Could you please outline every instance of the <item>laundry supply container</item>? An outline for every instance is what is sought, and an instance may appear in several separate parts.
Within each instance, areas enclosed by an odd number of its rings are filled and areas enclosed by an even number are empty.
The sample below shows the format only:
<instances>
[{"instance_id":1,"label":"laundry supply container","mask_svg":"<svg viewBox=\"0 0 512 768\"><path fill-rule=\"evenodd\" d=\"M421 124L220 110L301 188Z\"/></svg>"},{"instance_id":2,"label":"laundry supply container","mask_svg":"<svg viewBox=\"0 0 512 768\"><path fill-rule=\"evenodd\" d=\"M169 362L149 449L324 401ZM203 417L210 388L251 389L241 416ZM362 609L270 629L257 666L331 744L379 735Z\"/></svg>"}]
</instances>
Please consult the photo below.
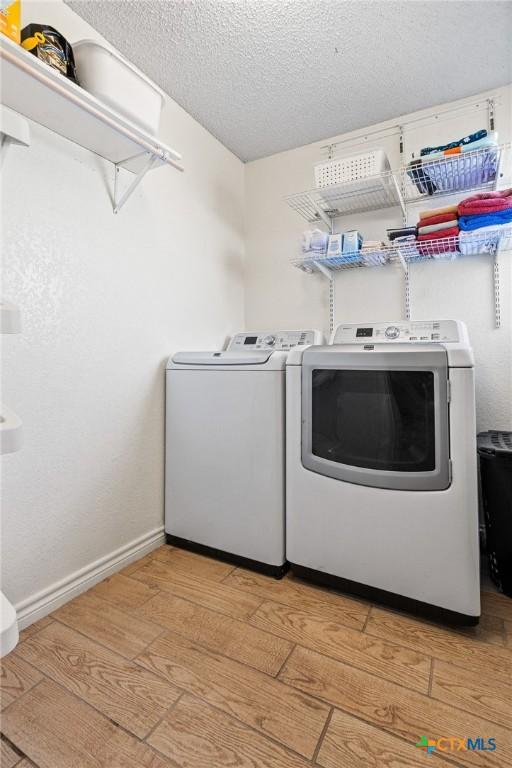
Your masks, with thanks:
<instances>
[{"instance_id":1,"label":"laundry supply container","mask_svg":"<svg viewBox=\"0 0 512 768\"><path fill-rule=\"evenodd\" d=\"M157 136L164 97L164 93L145 75L118 53L92 40L82 40L73 44L77 75L80 85L89 92L153 136Z\"/></svg>"},{"instance_id":2,"label":"laundry supply container","mask_svg":"<svg viewBox=\"0 0 512 768\"><path fill-rule=\"evenodd\" d=\"M477 449L479 453L481 485L490 573L492 580L507 596L512 597L512 432L498 431L489 431L478 434L477 441Z\"/></svg>"},{"instance_id":3,"label":"laundry supply container","mask_svg":"<svg viewBox=\"0 0 512 768\"><path fill-rule=\"evenodd\" d=\"M318 163L314 165L316 188L323 188L339 184L360 183L365 181L375 186L376 176L390 170L390 164L384 149L377 148L366 152ZM383 184L383 180L379 179L378 183Z\"/></svg>"}]
</instances>

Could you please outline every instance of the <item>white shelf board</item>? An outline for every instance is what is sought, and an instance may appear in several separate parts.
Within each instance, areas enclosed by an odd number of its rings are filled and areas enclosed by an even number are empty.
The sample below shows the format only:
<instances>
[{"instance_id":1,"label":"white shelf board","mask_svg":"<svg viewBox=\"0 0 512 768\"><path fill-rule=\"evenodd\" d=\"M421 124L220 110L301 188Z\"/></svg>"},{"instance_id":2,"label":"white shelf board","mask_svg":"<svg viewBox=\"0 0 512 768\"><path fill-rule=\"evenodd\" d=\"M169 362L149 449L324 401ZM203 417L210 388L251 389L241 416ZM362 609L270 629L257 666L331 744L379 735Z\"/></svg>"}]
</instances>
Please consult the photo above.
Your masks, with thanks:
<instances>
[{"instance_id":1,"label":"white shelf board","mask_svg":"<svg viewBox=\"0 0 512 768\"><path fill-rule=\"evenodd\" d=\"M20 450L22 443L22 423L20 418L10 409L2 403L0 406L0 454L11 453Z\"/></svg>"},{"instance_id":2,"label":"white shelf board","mask_svg":"<svg viewBox=\"0 0 512 768\"><path fill-rule=\"evenodd\" d=\"M153 167L169 164L180 170L184 170L179 162L181 155L114 111L114 110L6 37L0 35L1 77L1 94L2 104L100 156L134 173L139 173L144 170L150 157L157 157Z\"/></svg>"},{"instance_id":3,"label":"white shelf board","mask_svg":"<svg viewBox=\"0 0 512 768\"><path fill-rule=\"evenodd\" d=\"M5 334L16 334L21 332L21 316L19 308L13 304L2 300L0 303L0 333Z\"/></svg>"}]
</instances>

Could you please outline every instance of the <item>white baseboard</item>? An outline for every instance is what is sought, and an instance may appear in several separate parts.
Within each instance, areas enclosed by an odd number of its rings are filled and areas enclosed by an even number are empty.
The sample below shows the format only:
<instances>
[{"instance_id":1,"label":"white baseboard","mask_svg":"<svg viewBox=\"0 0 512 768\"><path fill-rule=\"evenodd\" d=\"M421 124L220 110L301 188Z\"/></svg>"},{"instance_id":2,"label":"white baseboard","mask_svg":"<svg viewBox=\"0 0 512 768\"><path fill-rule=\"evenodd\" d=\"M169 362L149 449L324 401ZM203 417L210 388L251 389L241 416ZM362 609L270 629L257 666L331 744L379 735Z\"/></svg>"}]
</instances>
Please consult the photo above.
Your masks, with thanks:
<instances>
[{"instance_id":1,"label":"white baseboard","mask_svg":"<svg viewBox=\"0 0 512 768\"><path fill-rule=\"evenodd\" d=\"M113 573L123 568L132 562L140 558L165 542L164 528L162 526L141 536L106 556L93 562L62 580L18 603L15 607L17 614L19 628L23 629L43 617Z\"/></svg>"}]
</instances>

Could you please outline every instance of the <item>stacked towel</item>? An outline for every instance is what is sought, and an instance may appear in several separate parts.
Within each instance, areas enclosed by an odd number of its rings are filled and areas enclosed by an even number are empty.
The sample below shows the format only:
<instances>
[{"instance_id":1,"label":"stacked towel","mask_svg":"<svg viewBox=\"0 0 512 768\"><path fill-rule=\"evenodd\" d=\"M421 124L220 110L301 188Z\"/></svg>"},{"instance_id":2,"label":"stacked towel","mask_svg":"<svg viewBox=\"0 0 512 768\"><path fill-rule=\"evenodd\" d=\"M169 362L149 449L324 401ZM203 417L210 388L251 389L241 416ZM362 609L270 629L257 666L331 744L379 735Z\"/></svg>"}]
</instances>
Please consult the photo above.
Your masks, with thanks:
<instances>
[{"instance_id":1,"label":"stacked towel","mask_svg":"<svg viewBox=\"0 0 512 768\"><path fill-rule=\"evenodd\" d=\"M463 216L459 218L460 229L466 231L476 230L483 227L495 226L499 226L512 223L512 207L507 208L509 209L475 215Z\"/></svg>"},{"instance_id":2,"label":"stacked towel","mask_svg":"<svg viewBox=\"0 0 512 768\"><path fill-rule=\"evenodd\" d=\"M418 249L420 254L428 257L433 256L434 258L442 254L449 252L454 252L458 250L457 239L446 240L446 238L457 238L459 231L458 217L456 211L453 206L447 206L448 210L442 212L432 211L426 211L421 214L418 224Z\"/></svg>"},{"instance_id":3,"label":"stacked towel","mask_svg":"<svg viewBox=\"0 0 512 768\"><path fill-rule=\"evenodd\" d=\"M440 231L458 226L458 219L457 214L449 213L444 213L433 216L425 217L418 222L418 235L420 236Z\"/></svg>"},{"instance_id":4,"label":"stacked towel","mask_svg":"<svg viewBox=\"0 0 512 768\"><path fill-rule=\"evenodd\" d=\"M460 216L469 216L496 212L506 210L512 208L512 188L506 190L477 194L464 200L459 203L458 212Z\"/></svg>"},{"instance_id":5,"label":"stacked towel","mask_svg":"<svg viewBox=\"0 0 512 768\"><path fill-rule=\"evenodd\" d=\"M512 188L501 191L477 194L462 201L458 206L460 230L459 243L461 251L466 254L493 252L499 241L506 239L508 243L512 235Z\"/></svg>"}]
</instances>

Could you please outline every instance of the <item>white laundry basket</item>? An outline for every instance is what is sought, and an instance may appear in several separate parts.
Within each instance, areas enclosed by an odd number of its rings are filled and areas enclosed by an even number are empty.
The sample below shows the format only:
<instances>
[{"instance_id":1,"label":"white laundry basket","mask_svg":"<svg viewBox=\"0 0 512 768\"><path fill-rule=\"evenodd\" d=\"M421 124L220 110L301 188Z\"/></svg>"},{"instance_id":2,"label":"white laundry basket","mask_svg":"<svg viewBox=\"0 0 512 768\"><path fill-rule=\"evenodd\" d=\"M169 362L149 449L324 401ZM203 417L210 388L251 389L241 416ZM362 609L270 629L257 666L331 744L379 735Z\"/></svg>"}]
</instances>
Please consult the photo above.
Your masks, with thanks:
<instances>
[{"instance_id":1,"label":"white laundry basket","mask_svg":"<svg viewBox=\"0 0 512 768\"><path fill-rule=\"evenodd\" d=\"M347 184L351 182L359 183L365 179L370 179L390 169L389 161L384 149L374 149L367 152L315 164L315 181L317 189L342 183Z\"/></svg>"},{"instance_id":2,"label":"white laundry basket","mask_svg":"<svg viewBox=\"0 0 512 768\"><path fill-rule=\"evenodd\" d=\"M82 40L72 44L78 81L83 88L155 137L158 133L160 118L164 98L164 94L150 79L124 58L114 51L92 40Z\"/></svg>"}]
</instances>

